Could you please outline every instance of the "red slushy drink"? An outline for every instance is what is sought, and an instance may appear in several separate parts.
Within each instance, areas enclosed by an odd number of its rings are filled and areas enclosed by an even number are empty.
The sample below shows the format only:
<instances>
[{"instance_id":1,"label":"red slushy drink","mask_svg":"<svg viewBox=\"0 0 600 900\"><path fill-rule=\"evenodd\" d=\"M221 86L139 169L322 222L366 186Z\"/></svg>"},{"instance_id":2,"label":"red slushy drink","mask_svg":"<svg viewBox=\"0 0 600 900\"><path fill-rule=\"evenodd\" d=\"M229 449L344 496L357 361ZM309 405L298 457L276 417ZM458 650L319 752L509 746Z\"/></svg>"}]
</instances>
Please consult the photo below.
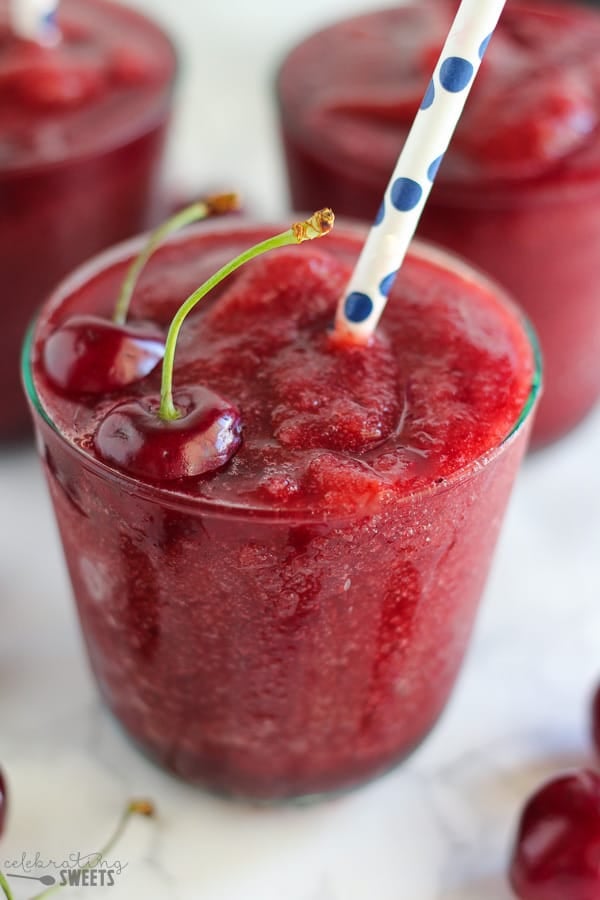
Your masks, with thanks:
<instances>
[{"instance_id":1,"label":"red slushy drink","mask_svg":"<svg viewBox=\"0 0 600 900\"><path fill-rule=\"evenodd\" d=\"M169 452L179 465L178 445L132 449L149 473L133 476L103 461L105 425L126 402L157 394L161 367L128 388L105 394L74 394L57 389L47 370L53 336L75 315L94 313L109 317L132 251L131 245L101 256L63 283L43 309L26 355L24 376L91 664L106 702L135 741L152 757L182 777L232 795L270 799L335 791L382 772L406 756L422 740L443 710L463 658L507 499L526 444L539 381L538 360L522 316L496 287L444 253L416 244L403 267L378 330L367 347L340 342L330 332L336 307L365 236L340 228L318 245L280 249L251 262L217 289L185 321L175 357L174 383L184 405L205 388L239 410L243 436L224 465L204 476L165 480L156 475ZM276 230L227 223L227 227L192 229L158 252L143 275L132 305L131 322L152 320L164 330L182 300L231 257ZM131 420L111 437L124 440Z\"/></svg>"},{"instance_id":2,"label":"red slushy drink","mask_svg":"<svg viewBox=\"0 0 600 900\"><path fill-rule=\"evenodd\" d=\"M596 11L573 5L510 0L495 32L473 91L424 213L419 233L461 254L502 282L525 308L539 333L545 360L545 392L536 421L533 442L543 445L568 431L591 409L600 393L600 71L600 16ZM377 12L337 24L309 38L290 53L279 74L278 88L281 118L293 203L302 210L324 200L342 214L373 220L395 162L426 89L458 2L426 0L421 4Z\"/></svg>"},{"instance_id":3,"label":"red slushy drink","mask_svg":"<svg viewBox=\"0 0 600 900\"><path fill-rule=\"evenodd\" d=\"M3 285L2 324L0 331L0 382L4 388L0 421L0 438L13 438L25 431L28 417L19 382L19 353L25 329L34 311L57 281L91 254L146 227L156 211L158 179L176 64L173 48L165 34L155 24L131 10L103 0L61 0L58 21L63 37L57 47L46 47L17 38L8 26L8 2L0 0L0 276Z\"/></svg>"}]
</instances>

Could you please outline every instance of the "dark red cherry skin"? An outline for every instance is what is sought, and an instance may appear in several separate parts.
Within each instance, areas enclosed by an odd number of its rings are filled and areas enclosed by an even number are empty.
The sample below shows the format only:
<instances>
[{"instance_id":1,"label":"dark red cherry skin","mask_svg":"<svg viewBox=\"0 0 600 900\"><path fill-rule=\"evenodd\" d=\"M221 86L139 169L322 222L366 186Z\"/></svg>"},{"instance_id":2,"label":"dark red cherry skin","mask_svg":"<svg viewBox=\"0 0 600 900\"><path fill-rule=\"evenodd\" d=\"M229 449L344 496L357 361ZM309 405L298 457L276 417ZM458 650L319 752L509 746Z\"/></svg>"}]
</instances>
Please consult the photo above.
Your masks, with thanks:
<instances>
[{"instance_id":1,"label":"dark red cherry skin","mask_svg":"<svg viewBox=\"0 0 600 900\"><path fill-rule=\"evenodd\" d=\"M99 459L127 473L143 479L163 482L199 476L217 469L229 461L240 446L242 425L239 410L214 392L202 387L190 387L177 393L174 404L182 416L175 421L164 421L158 417L159 399L157 395L125 401L112 408L100 423L94 438L94 446Z\"/></svg>"},{"instance_id":2,"label":"dark red cherry skin","mask_svg":"<svg viewBox=\"0 0 600 900\"><path fill-rule=\"evenodd\" d=\"M593 771L584 769L566 773L546 783L528 801L522 814L510 864L510 882L519 900L600 900L600 777Z\"/></svg>"},{"instance_id":3,"label":"dark red cherry skin","mask_svg":"<svg viewBox=\"0 0 600 900\"><path fill-rule=\"evenodd\" d=\"M47 376L54 386L68 394L92 393L97 394L115 391L141 380L149 374L163 358L165 346L163 334L157 326L144 322L118 325L110 320L91 315L75 315L64 322L45 342L43 353L43 364Z\"/></svg>"},{"instance_id":4,"label":"dark red cherry skin","mask_svg":"<svg viewBox=\"0 0 600 900\"><path fill-rule=\"evenodd\" d=\"M5 823L7 808L7 794L5 780L2 772L0 769L0 837L2 837Z\"/></svg>"}]
</instances>

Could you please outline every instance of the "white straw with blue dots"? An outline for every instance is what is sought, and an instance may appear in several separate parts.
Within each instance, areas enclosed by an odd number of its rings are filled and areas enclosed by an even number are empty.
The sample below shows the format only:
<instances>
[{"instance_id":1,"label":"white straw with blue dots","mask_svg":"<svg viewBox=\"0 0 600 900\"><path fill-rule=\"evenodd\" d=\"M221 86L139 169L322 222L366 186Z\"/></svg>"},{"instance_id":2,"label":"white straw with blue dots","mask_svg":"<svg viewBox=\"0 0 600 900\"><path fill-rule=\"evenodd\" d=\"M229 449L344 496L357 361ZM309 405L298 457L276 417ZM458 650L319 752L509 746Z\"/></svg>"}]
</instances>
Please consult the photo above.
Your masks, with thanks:
<instances>
[{"instance_id":1,"label":"white straw with blue dots","mask_svg":"<svg viewBox=\"0 0 600 900\"><path fill-rule=\"evenodd\" d=\"M507 0L462 0L461 4L412 127L385 192L383 200L336 316L336 330L359 340L366 340L374 331L385 306L389 292L408 249L444 154L448 147L488 44Z\"/></svg>"},{"instance_id":2,"label":"white straw with blue dots","mask_svg":"<svg viewBox=\"0 0 600 900\"><path fill-rule=\"evenodd\" d=\"M19 37L48 46L54 45L60 41L60 32L57 25L56 16L58 5L58 0L10 0L10 20L12 29Z\"/></svg>"}]
</instances>

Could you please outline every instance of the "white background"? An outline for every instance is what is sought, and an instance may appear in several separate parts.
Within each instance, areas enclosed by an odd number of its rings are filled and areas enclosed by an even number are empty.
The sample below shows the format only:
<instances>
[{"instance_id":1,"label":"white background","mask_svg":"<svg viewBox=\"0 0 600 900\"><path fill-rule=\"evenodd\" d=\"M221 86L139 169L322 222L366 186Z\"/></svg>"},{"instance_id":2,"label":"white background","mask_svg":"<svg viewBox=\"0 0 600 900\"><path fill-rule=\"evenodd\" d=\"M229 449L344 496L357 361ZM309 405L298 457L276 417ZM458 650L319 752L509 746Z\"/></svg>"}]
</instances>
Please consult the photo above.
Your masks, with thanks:
<instances>
[{"instance_id":1,"label":"white background","mask_svg":"<svg viewBox=\"0 0 600 900\"><path fill-rule=\"evenodd\" d=\"M562 443L530 458L524 467L508 517L471 652L446 716L422 749L398 771L345 798L317 806L259 811L213 799L170 778L139 757L101 708L85 662L45 489L32 450L24 449L0 454L0 759L9 777L12 807L8 833L0 845L0 863L39 851L45 859L98 849L128 795L150 794L160 809L159 822L135 821L114 856L130 864L114 888L65 895L155 900L367 900L509 900L504 877L508 848L521 801L541 778L567 765L591 762L587 717L588 696L600 672L600 414L596 414ZM275 128L272 75L287 46L314 26L366 5L342 0L287 2L140 0L136 5L161 17L181 44L183 59L179 109L169 163L170 178L182 187L239 187L256 215L276 215L284 210L283 170ZM17 898L31 897L35 883L21 882L14 891Z\"/></svg>"}]
</instances>

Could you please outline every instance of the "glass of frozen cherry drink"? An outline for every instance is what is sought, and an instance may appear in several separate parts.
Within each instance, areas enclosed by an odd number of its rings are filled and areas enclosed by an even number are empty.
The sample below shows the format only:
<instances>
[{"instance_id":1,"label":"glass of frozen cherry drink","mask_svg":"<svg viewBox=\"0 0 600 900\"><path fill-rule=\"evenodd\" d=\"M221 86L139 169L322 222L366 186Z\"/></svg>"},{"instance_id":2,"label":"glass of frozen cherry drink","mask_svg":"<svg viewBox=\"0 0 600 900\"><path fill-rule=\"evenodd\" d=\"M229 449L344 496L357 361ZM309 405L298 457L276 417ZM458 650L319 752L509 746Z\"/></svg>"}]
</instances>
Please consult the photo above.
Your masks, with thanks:
<instances>
[{"instance_id":1,"label":"glass of frozen cherry drink","mask_svg":"<svg viewBox=\"0 0 600 900\"><path fill-rule=\"evenodd\" d=\"M0 333L0 379L5 397L0 414L0 438L14 438L25 432L29 420L19 383L19 350L30 317L60 278L97 251L143 230L156 215L161 160L171 106L176 64L174 49L166 34L154 23L133 10L102 0L61 0L58 17L59 41L49 46L16 36L9 24L9 0L0 0L0 276L3 285L2 326Z\"/></svg>"},{"instance_id":2,"label":"glass of frozen cherry drink","mask_svg":"<svg viewBox=\"0 0 600 900\"><path fill-rule=\"evenodd\" d=\"M536 419L533 442L542 446L568 432L591 410L600 395L600 306L598 299L600 268L600 13L575 3L510 0L487 49L479 77L453 141L440 166L439 173L417 233L465 257L502 283L525 309L539 335L544 356L545 391ZM375 215L392 166L428 86L432 69L458 0L425 0L340 21L303 41L290 52L280 70L277 83L280 115L293 204L302 210L325 197L339 214L371 220ZM436 80L435 96L446 89Z\"/></svg>"},{"instance_id":3,"label":"glass of frozen cherry drink","mask_svg":"<svg viewBox=\"0 0 600 900\"><path fill-rule=\"evenodd\" d=\"M355 785L397 764L424 739L446 704L464 655L505 507L529 434L541 374L535 340L523 316L499 288L447 254L417 241L403 265L376 333L364 346L345 340L331 330L336 308L364 240L364 233L344 226L310 246L284 246L251 260L216 286L186 318L172 319L188 294L184 313L207 291L197 287L236 255L273 233L275 228L238 222L191 228L161 247L144 269L122 327L110 320L120 286L139 245L131 242L94 259L61 284L44 305L24 350L24 379L89 656L102 696L128 734L152 758L187 780L226 794L263 800L319 795Z\"/></svg>"}]
</instances>

